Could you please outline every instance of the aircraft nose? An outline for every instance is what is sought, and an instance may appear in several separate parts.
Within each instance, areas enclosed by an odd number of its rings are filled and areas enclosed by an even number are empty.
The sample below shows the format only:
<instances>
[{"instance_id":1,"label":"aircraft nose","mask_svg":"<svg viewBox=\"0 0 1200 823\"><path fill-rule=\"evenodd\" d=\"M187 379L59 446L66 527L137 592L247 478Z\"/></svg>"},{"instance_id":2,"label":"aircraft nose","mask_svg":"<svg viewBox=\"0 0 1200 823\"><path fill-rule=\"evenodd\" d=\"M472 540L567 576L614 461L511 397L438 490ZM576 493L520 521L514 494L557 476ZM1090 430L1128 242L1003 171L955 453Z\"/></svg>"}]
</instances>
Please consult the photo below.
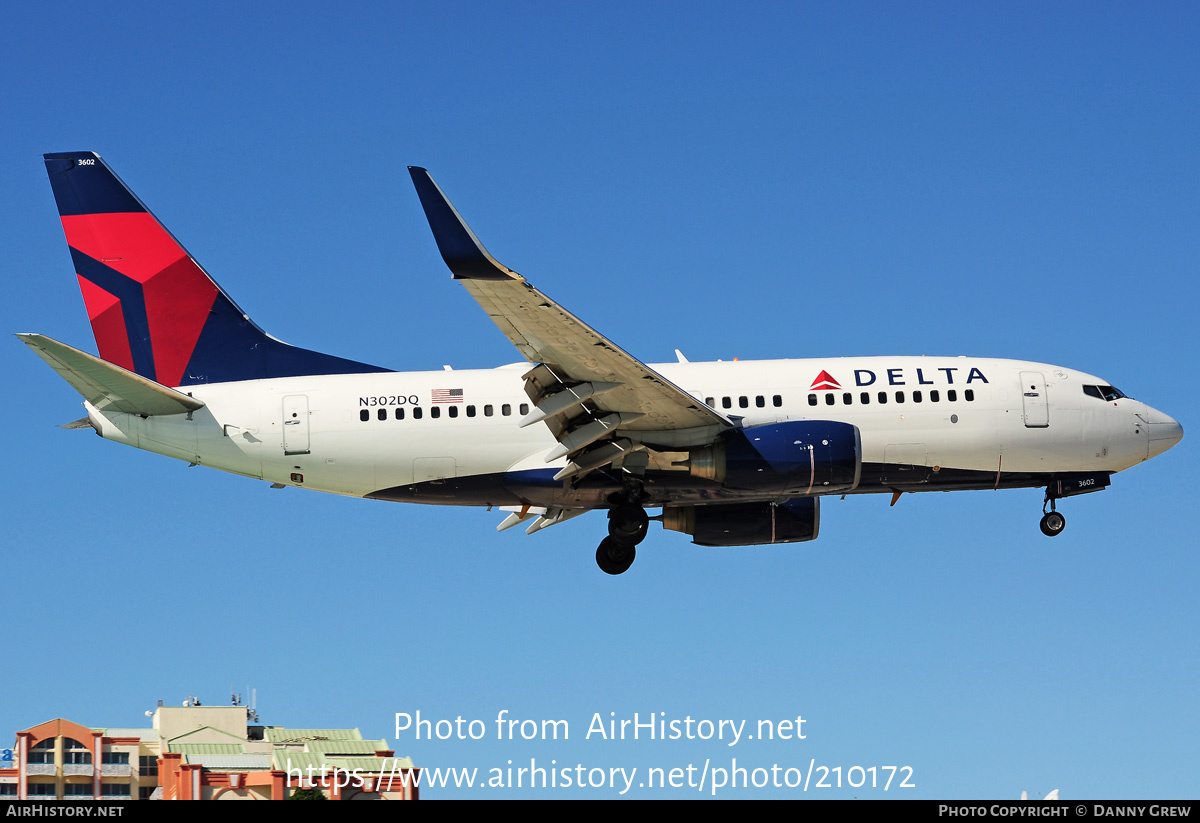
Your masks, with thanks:
<instances>
[{"instance_id":1,"label":"aircraft nose","mask_svg":"<svg viewBox=\"0 0 1200 823\"><path fill-rule=\"evenodd\" d=\"M1162 453L1179 443L1183 436L1182 426L1175 420L1166 414L1153 409L1149 409L1149 422L1147 427L1149 439L1149 458Z\"/></svg>"}]
</instances>

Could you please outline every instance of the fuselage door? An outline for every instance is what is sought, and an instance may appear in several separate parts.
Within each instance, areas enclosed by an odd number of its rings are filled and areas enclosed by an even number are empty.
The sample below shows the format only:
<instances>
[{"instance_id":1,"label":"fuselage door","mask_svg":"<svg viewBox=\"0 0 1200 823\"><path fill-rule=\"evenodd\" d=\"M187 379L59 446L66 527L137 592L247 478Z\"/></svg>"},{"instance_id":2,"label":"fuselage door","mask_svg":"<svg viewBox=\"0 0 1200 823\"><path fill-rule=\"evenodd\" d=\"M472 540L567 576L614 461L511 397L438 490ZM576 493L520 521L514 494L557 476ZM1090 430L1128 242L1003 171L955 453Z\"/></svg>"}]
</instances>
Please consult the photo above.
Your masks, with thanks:
<instances>
[{"instance_id":1,"label":"fuselage door","mask_svg":"<svg viewBox=\"0 0 1200 823\"><path fill-rule=\"evenodd\" d=\"M310 430L308 400L306 395L292 395L283 397L283 447L285 455L304 454L310 453Z\"/></svg>"},{"instance_id":2,"label":"fuselage door","mask_svg":"<svg viewBox=\"0 0 1200 823\"><path fill-rule=\"evenodd\" d=\"M1048 408L1046 386L1044 375L1039 372L1024 372L1020 372L1022 402L1025 426L1029 428L1041 428L1048 427Z\"/></svg>"}]
</instances>

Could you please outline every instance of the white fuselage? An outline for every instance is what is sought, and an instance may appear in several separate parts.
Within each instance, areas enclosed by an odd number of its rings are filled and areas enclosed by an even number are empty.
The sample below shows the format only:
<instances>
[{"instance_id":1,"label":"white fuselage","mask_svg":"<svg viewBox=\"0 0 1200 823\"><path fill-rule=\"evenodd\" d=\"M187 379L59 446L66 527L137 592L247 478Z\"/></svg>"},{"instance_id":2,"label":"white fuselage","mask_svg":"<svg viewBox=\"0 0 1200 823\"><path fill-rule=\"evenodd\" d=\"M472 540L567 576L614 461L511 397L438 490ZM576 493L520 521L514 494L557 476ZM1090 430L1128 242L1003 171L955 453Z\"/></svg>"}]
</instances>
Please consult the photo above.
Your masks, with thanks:
<instances>
[{"instance_id":1,"label":"white fuselage","mask_svg":"<svg viewBox=\"0 0 1200 823\"><path fill-rule=\"evenodd\" d=\"M801 419L831 420L853 424L860 429L864 478L859 491L885 491L893 485L876 475L890 467L924 467L924 483L935 489L940 473L955 471L1001 476L1120 471L1167 449L1182 436L1177 422L1127 396L1111 400L1086 394L1084 387L1105 385L1100 378L1052 365L997 359L922 357L876 357L657 364L651 367L684 390L731 418L740 417L743 427ZM493 369L313 376L190 386L182 389L206 404L192 414L144 418L87 407L92 423L103 437L176 458L263 480L352 496L368 496L385 489L484 477L503 478L508 473L562 468L565 458L547 463L544 456L558 443L543 423L518 428L526 398L522 375L531 367L525 363ZM587 505L585 498L562 498L562 483L545 484L545 498L533 485L514 492L523 504ZM421 502L464 505L513 503L513 494L478 492L472 496L434 495ZM438 390L461 390L446 402L431 402Z\"/></svg>"}]
</instances>

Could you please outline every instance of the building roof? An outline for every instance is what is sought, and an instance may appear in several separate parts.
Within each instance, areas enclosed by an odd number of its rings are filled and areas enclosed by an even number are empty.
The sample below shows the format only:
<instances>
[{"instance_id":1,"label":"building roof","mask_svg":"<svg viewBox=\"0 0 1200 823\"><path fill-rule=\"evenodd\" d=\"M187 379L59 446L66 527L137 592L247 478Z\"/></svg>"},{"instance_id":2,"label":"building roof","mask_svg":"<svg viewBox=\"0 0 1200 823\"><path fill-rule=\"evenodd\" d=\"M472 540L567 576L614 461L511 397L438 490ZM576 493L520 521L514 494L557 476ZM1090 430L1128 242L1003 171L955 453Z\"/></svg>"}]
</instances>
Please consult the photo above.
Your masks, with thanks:
<instances>
[{"instance_id":1,"label":"building roof","mask_svg":"<svg viewBox=\"0 0 1200 823\"><path fill-rule=\"evenodd\" d=\"M377 752L392 749L384 740L352 740L340 739L338 740L314 740L306 742L305 749L309 752L331 755L373 755Z\"/></svg>"},{"instance_id":2,"label":"building roof","mask_svg":"<svg viewBox=\"0 0 1200 823\"><path fill-rule=\"evenodd\" d=\"M142 740L156 741L159 737L158 733L155 729L149 728L93 728L93 731L98 731L104 736L110 738L138 738Z\"/></svg>"},{"instance_id":3,"label":"building roof","mask_svg":"<svg viewBox=\"0 0 1200 823\"><path fill-rule=\"evenodd\" d=\"M265 730L266 740L275 745L287 743L299 744L311 741L334 740L363 740L359 729L289 729L281 727L267 727Z\"/></svg>"},{"instance_id":4,"label":"building roof","mask_svg":"<svg viewBox=\"0 0 1200 823\"><path fill-rule=\"evenodd\" d=\"M245 742L245 738L239 737L216 727L208 726L202 726L171 738L168 742L170 747L168 751L183 751L174 746L187 745L241 745ZM203 741L199 738L214 736L221 738L225 738L228 742L215 743L214 741Z\"/></svg>"},{"instance_id":5,"label":"building roof","mask_svg":"<svg viewBox=\"0 0 1200 823\"><path fill-rule=\"evenodd\" d=\"M323 768L327 773L335 768L351 772L357 769L366 774L385 773L415 768L410 757L333 757L312 752L275 749L272 755L274 768L281 770L298 769L307 776L310 765L315 773L320 773Z\"/></svg>"},{"instance_id":6,"label":"building roof","mask_svg":"<svg viewBox=\"0 0 1200 823\"><path fill-rule=\"evenodd\" d=\"M331 766L336 766L342 769L352 772L356 769L360 769L363 773L380 772L386 773L394 770L398 772L404 769L412 769L416 767L410 757L354 757L338 758L326 758Z\"/></svg>"},{"instance_id":7,"label":"building roof","mask_svg":"<svg viewBox=\"0 0 1200 823\"><path fill-rule=\"evenodd\" d=\"M187 743L169 742L168 747L168 752L199 756L214 755L240 755L245 753L244 745L240 743Z\"/></svg>"},{"instance_id":8,"label":"building roof","mask_svg":"<svg viewBox=\"0 0 1200 823\"><path fill-rule=\"evenodd\" d=\"M317 771L325 764L324 755L315 754L298 750L294 751L277 749L272 752L273 767L279 770L298 769L305 773L310 765Z\"/></svg>"},{"instance_id":9,"label":"building roof","mask_svg":"<svg viewBox=\"0 0 1200 823\"><path fill-rule=\"evenodd\" d=\"M255 771L268 770L272 768L270 755L266 754L186 754L185 759L188 764L197 764L207 769L221 771L236 771L240 770Z\"/></svg>"}]
</instances>

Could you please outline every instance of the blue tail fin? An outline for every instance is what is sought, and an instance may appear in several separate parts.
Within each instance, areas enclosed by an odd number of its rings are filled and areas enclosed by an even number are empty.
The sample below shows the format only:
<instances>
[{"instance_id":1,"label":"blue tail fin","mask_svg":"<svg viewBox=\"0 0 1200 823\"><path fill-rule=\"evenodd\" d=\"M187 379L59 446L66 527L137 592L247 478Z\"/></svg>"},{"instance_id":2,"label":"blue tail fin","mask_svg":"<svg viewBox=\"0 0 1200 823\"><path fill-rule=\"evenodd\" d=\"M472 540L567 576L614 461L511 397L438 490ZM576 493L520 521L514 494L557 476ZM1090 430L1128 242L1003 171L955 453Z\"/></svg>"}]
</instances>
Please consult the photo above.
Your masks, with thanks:
<instances>
[{"instance_id":1,"label":"blue tail fin","mask_svg":"<svg viewBox=\"0 0 1200 823\"><path fill-rule=\"evenodd\" d=\"M163 385L178 386L304 375L384 372L390 370L288 345L263 332L218 286L95 152L70 152L43 155L101 358Z\"/></svg>"}]
</instances>

